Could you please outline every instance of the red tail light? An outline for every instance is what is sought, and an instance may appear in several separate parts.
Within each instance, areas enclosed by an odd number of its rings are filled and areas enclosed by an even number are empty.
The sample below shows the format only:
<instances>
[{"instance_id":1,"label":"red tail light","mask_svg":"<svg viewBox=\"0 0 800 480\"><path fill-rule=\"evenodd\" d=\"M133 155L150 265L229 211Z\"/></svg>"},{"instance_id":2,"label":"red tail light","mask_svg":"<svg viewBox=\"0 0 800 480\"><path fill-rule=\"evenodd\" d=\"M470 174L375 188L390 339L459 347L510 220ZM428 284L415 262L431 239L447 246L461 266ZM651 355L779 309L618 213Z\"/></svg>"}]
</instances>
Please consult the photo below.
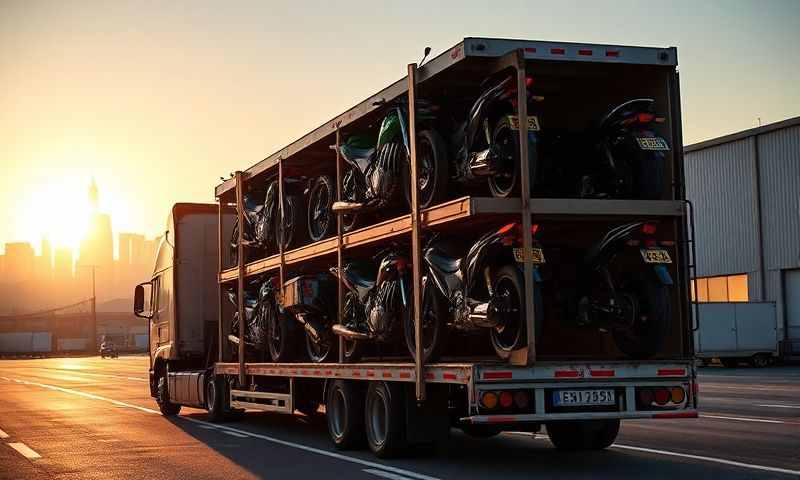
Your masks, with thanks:
<instances>
[{"instance_id":1,"label":"red tail light","mask_svg":"<svg viewBox=\"0 0 800 480\"><path fill-rule=\"evenodd\" d=\"M525 82L527 88L531 88L533 86L534 80L532 76L527 76Z\"/></svg>"},{"instance_id":2,"label":"red tail light","mask_svg":"<svg viewBox=\"0 0 800 480\"><path fill-rule=\"evenodd\" d=\"M531 234L535 236L539 228L539 225L537 224L533 224L531 228Z\"/></svg>"},{"instance_id":3,"label":"red tail light","mask_svg":"<svg viewBox=\"0 0 800 480\"><path fill-rule=\"evenodd\" d=\"M657 228L655 223L644 223L641 228L641 232L646 235L654 235L656 232Z\"/></svg>"},{"instance_id":4,"label":"red tail light","mask_svg":"<svg viewBox=\"0 0 800 480\"><path fill-rule=\"evenodd\" d=\"M499 402L502 408L508 408L512 406L513 400L513 396L510 392L506 391L502 391L499 398Z\"/></svg>"},{"instance_id":5,"label":"red tail light","mask_svg":"<svg viewBox=\"0 0 800 480\"><path fill-rule=\"evenodd\" d=\"M670 401L671 395L670 391L665 388L656 388L654 394L654 399L656 404L662 406L666 404Z\"/></svg>"},{"instance_id":6,"label":"red tail light","mask_svg":"<svg viewBox=\"0 0 800 480\"><path fill-rule=\"evenodd\" d=\"M638 113L637 118L639 123L648 123L652 122L655 118L655 115L651 113Z\"/></svg>"},{"instance_id":7,"label":"red tail light","mask_svg":"<svg viewBox=\"0 0 800 480\"><path fill-rule=\"evenodd\" d=\"M515 223L510 223L500 228L496 233L501 235L506 233L513 229L517 224Z\"/></svg>"}]
</instances>

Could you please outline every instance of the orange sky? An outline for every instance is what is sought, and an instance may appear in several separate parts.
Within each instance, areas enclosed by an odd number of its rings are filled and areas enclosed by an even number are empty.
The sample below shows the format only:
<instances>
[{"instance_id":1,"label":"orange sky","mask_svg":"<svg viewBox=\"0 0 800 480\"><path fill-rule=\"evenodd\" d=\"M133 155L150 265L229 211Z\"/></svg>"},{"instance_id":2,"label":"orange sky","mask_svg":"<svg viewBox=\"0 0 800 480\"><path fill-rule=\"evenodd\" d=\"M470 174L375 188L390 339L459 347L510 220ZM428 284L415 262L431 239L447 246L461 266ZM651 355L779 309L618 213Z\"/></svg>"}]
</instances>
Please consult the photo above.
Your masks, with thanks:
<instances>
[{"instance_id":1,"label":"orange sky","mask_svg":"<svg viewBox=\"0 0 800 480\"><path fill-rule=\"evenodd\" d=\"M211 201L219 176L252 164L404 74L406 64L418 59L425 44L433 47L434 55L469 35L666 46L678 45L684 105L684 135L687 143L754 126L760 116L764 124L800 114L800 29L800 1L746 2L560 2L557 7L550 2L399 2L238 2L232 7L215 2L4 1L0 3L0 159L5 188L0 189L0 244L11 241L36 241L43 231L57 230L56 243L70 244L70 216L83 216L81 203L92 175L98 180L102 209L112 214L114 231L139 231L151 236L160 234L170 205L176 201Z\"/></svg>"}]
</instances>

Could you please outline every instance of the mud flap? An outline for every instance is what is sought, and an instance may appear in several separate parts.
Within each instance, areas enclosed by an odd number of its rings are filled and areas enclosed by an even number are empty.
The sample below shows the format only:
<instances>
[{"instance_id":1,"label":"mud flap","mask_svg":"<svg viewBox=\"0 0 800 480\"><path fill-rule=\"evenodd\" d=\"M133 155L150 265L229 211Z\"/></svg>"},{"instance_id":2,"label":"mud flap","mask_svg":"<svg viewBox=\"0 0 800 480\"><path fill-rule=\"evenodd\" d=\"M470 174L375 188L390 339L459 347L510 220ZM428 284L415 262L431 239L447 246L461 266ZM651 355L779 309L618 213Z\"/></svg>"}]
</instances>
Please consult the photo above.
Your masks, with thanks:
<instances>
[{"instance_id":1,"label":"mud flap","mask_svg":"<svg viewBox=\"0 0 800 480\"><path fill-rule=\"evenodd\" d=\"M406 437L409 445L429 443L443 441L448 437L450 428L449 416L441 413L447 411L448 405L448 385L426 384L427 394L426 399L422 404L418 404L416 400L415 387L413 383L405 383L404 387L406 422Z\"/></svg>"}]
</instances>

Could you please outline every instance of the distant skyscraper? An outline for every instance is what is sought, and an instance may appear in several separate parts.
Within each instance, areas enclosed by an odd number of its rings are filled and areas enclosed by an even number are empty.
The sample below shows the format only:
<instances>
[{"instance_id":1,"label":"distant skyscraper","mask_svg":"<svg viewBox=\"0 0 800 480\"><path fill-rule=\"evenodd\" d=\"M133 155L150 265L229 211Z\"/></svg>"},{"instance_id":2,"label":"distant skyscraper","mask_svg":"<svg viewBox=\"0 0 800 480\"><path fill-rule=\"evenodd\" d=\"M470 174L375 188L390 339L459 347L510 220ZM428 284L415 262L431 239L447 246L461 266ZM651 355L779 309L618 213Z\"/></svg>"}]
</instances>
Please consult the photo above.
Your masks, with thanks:
<instances>
[{"instance_id":1,"label":"distant skyscraper","mask_svg":"<svg viewBox=\"0 0 800 480\"><path fill-rule=\"evenodd\" d=\"M41 241L41 255L36 258L36 277L37 281L43 282L45 288L49 287L49 283L52 279L53 272L52 257L52 248L48 238L44 236Z\"/></svg>"},{"instance_id":2,"label":"distant skyscraper","mask_svg":"<svg viewBox=\"0 0 800 480\"><path fill-rule=\"evenodd\" d=\"M91 268L86 268L94 266L96 277L96 289L97 297L101 299L108 299L112 292L114 262L113 261L113 240L110 215L98 212L99 195L97 186L93 178L88 193L91 210L88 228L86 235L81 242L79 255L76 267L76 276L79 280L79 285L86 290L87 294L91 294Z\"/></svg>"},{"instance_id":3,"label":"distant skyscraper","mask_svg":"<svg viewBox=\"0 0 800 480\"><path fill-rule=\"evenodd\" d=\"M54 254L54 279L58 285L65 285L73 280L73 253L71 248L56 248Z\"/></svg>"},{"instance_id":4,"label":"distant skyscraper","mask_svg":"<svg viewBox=\"0 0 800 480\"><path fill-rule=\"evenodd\" d=\"M34 270L34 251L31 245L26 242L5 243L5 271L6 275L5 280L12 284L25 282L33 278Z\"/></svg>"}]
</instances>

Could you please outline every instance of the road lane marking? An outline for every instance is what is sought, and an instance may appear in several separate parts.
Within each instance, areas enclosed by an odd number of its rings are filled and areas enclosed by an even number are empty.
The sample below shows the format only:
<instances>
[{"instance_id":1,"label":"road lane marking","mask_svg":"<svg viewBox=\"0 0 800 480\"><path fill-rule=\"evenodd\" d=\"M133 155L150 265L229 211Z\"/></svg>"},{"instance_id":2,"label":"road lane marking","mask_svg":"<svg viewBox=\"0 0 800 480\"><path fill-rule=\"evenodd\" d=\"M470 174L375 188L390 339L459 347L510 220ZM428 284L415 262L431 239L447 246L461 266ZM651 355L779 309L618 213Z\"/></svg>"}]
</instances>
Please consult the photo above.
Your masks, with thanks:
<instances>
[{"instance_id":1,"label":"road lane marking","mask_svg":"<svg viewBox=\"0 0 800 480\"><path fill-rule=\"evenodd\" d=\"M728 465L751 469L780 473L791 475L800 475L800 470L793 470L775 467L752 464L712 457L674 452L670 451L646 448L627 445L615 444L610 445L614 448L658 454L662 455L679 457Z\"/></svg>"},{"instance_id":2,"label":"road lane marking","mask_svg":"<svg viewBox=\"0 0 800 480\"><path fill-rule=\"evenodd\" d=\"M10 438L9 437L9 435L1 429L0 430L0 439Z\"/></svg>"},{"instance_id":3,"label":"road lane marking","mask_svg":"<svg viewBox=\"0 0 800 480\"><path fill-rule=\"evenodd\" d=\"M248 438L249 436L247 435L231 431L221 430L222 432L228 435L233 436L240 438Z\"/></svg>"},{"instance_id":4,"label":"road lane marking","mask_svg":"<svg viewBox=\"0 0 800 480\"><path fill-rule=\"evenodd\" d=\"M395 467L353 457L326 450L283 440L277 438L227 426L217 425L204 421L182 416L173 417L196 425L208 427L225 432L235 432L241 435L257 438L268 442L313 453L348 462L404 476L410 479L421 480L441 480L438 478ZM31 385L106 402L120 406L124 406L147 413L160 414L157 410L147 408L77 390L22 380L12 379L16 382Z\"/></svg>"},{"instance_id":5,"label":"road lane marking","mask_svg":"<svg viewBox=\"0 0 800 480\"><path fill-rule=\"evenodd\" d=\"M128 380L135 381L147 382L150 380L146 378L124 376L109 374L103 374L93 373L78 371L72 371L80 375L84 375L100 377L113 378Z\"/></svg>"},{"instance_id":6,"label":"road lane marking","mask_svg":"<svg viewBox=\"0 0 800 480\"><path fill-rule=\"evenodd\" d=\"M37 459L42 457L39 454L23 443L19 442L11 442L13 443L8 443L8 447L9 446L25 457L29 459Z\"/></svg>"},{"instance_id":7,"label":"road lane marking","mask_svg":"<svg viewBox=\"0 0 800 480\"><path fill-rule=\"evenodd\" d=\"M700 414L699 417L704 418L731 420L749 422L765 423L776 424L782 424L786 422L781 421L764 419L741 417L735 417L715 415Z\"/></svg>"},{"instance_id":8,"label":"road lane marking","mask_svg":"<svg viewBox=\"0 0 800 480\"><path fill-rule=\"evenodd\" d=\"M763 404L759 405L756 405L760 407L779 408L800 409L800 405L791 405L771 404Z\"/></svg>"},{"instance_id":9,"label":"road lane marking","mask_svg":"<svg viewBox=\"0 0 800 480\"><path fill-rule=\"evenodd\" d=\"M363 469L364 472L372 474L380 477L385 478L392 480L412 480L408 477L389 472L383 470L373 469Z\"/></svg>"}]
</instances>

